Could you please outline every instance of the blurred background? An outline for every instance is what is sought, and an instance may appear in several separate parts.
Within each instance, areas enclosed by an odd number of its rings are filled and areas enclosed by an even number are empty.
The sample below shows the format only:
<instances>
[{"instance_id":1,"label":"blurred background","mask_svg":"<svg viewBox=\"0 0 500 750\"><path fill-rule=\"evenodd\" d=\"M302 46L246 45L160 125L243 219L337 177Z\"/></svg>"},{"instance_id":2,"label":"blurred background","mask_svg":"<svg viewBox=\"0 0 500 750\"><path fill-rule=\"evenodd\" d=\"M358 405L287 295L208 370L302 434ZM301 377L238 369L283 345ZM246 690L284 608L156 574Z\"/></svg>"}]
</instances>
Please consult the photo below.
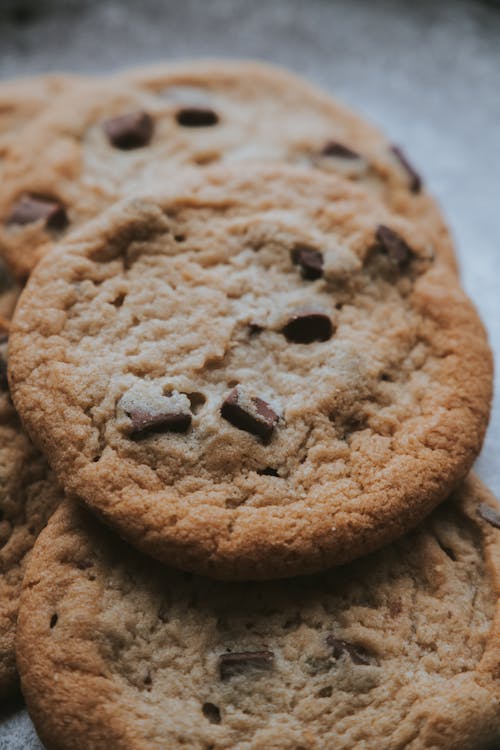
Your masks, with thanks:
<instances>
[{"instance_id":1,"label":"blurred background","mask_svg":"<svg viewBox=\"0 0 500 750\"><path fill-rule=\"evenodd\" d=\"M500 2L481 0L105 0L0 0L0 79L52 71L103 73L147 62L200 56L260 58L284 65L320 85L384 129L392 141L403 145L443 208L457 241L464 285L479 308L488 329L500 372L500 225ZM26 714L15 704L0 713L0 750L41 749ZM487 440L476 468L500 498L500 401L497 397ZM497 391L500 395L500 379L497 373Z\"/></svg>"}]
</instances>

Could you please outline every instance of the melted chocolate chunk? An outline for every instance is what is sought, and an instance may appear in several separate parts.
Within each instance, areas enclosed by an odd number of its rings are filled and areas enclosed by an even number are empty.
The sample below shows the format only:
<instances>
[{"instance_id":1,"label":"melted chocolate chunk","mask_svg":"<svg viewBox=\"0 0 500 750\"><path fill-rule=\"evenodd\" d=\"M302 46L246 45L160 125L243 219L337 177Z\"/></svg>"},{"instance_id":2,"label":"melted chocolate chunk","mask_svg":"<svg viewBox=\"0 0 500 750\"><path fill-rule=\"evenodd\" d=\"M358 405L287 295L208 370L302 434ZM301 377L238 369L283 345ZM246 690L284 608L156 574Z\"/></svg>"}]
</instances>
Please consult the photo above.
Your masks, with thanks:
<instances>
[{"instance_id":1,"label":"melted chocolate chunk","mask_svg":"<svg viewBox=\"0 0 500 750\"><path fill-rule=\"evenodd\" d=\"M414 254L412 249L400 235L385 225L379 225L376 232L376 239L379 246L387 255L392 262L401 266L406 265Z\"/></svg>"},{"instance_id":2,"label":"melted chocolate chunk","mask_svg":"<svg viewBox=\"0 0 500 750\"><path fill-rule=\"evenodd\" d=\"M115 147L122 150L131 150L149 145L154 131L154 121L150 115L144 111L140 110L109 119L103 122L103 128L111 144Z\"/></svg>"},{"instance_id":3,"label":"melted chocolate chunk","mask_svg":"<svg viewBox=\"0 0 500 750\"><path fill-rule=\"evenodd\" d=\"M63 205L59 202L51 198L28 195L24 195L13 206L10 214L7 219L7 224L23 225L35 222L39 220L44 220L47 228L55 230L62 230L68 225L68 219L66 211Z\"/></svg>"},{"instance_id":4,"label":"melted chocolate chunk","mask_svg":"<svg viewBox=\"0 0 500 750\"><path fill-rule=\"evenodd\" d=\"M126 412L131 421L131 425L129 429L129 435L132 437L141 437L150 433L163 431L174 432L186 432L191 425L192 417L190 413L176 413L152 414L146 410L138 408Z\"/></svg>"},{"instance_id":5,"label":"melted chocolate chunk","mask_svg":"<svg viewBox=\"0 0 500 750\"><path fill-rule=\"evenodd\" d=\"M323 275L323 265L324 261L322 253L314 248L303 244L299 244L294 247L291 253L292 260L294 264L300 266L302 276L304 279L313 280L319 278Z\"/></svg>"},{"instance_id":6,"label":"melted chocolate chunk","mask_svg":"<svg viewBox=\"0 0 500 750\"><path fill-rule=\"evenodd\" d=\"M221 407L221 416L237 428L266 439L270 437L275 427L279 420L279 417L270 406L267 402L257 397L247 397L238 385L229 394L224 401Z\"/></svg>"},{"instance_id":7,"label":"melted chocolate chunk","mask_svg":"<svg viewBox=\"0 0 500 750\"><path fill-rule=\"evenodd\" d=\"M332 648L332 652L335 659L340 659L342 655L347 654L355 665L369 665L370 663L364 650L359 647L354 646L348 642L329 635L327 638L327 644Z\"/></svg>"},{"instance_id":8,"label":"melted chocolate chunk","mask_svg":"<svg viewBox=\"0 0 500 750\"><path fill-rule=\"evenodd\" d=\"M481 518L496 528L500 529L500 513L486 504L482 503L478 506L477 512Z\"/></svg>"},{"instance_id":9,"label":"melted chocolate chunk","mask_svg":"<svg viewBox=\"0 0 500 750\"><path fill-rule=\"evenodd\" d=\"M360 155L356 152L348 147L336 141L331 140L326 143L322 149L321 154L325 156L335 157L349 159L361 159Z\"/></svg>"},{"instance_id":10,"label":"melted chocolate chunk","mask_svg":"<svg viewBox=\"0 0 500 750\"><path fill-rule=\"evenodd\" d=\"M226 653L219 656L219 674L221 680L225 680L244 669L249 667L264 668L271 666L274 660L274 654L270 651L262 651L258 652L250 652Z\"/></svg>"},{"instance_id":11,"label":"melted chocolate chunk","mask_svg":"<svg viewBox=\"0 0 500 750\"><path fill-rule=\"evenodd\" d=\"M326 341L331 337L334 329L331 320L326 314L312 311L298 313L289 320L282 330L282 332L289 342L309 344L315 341Z\"/></svg>"},{"instance_id":12,"label":"melted chocolate chunk","mask_svg":"<svg viewBox=\"0 0 500 750\"><path fill-rule=\"evenodd\" d=\"M186 107L179 110L176 115L176 119L178 124L185 127L200 127L213 126L217 124L219 120L218 116L211 108L197 107Z\"/></svg>"},{"instance_id":13,"label":"melted chocolate chunk","mask_svg":"<svg viewBox=\"0 0 500 750\"><path fill-rule=\"evenodd\" d=\"M409 187L411 192L417 194L422 190L422 178L409 161L404 153L399 147L394 145L395 146L391 146L391 151L409 176Z\"/></svg>"}]
</instances>

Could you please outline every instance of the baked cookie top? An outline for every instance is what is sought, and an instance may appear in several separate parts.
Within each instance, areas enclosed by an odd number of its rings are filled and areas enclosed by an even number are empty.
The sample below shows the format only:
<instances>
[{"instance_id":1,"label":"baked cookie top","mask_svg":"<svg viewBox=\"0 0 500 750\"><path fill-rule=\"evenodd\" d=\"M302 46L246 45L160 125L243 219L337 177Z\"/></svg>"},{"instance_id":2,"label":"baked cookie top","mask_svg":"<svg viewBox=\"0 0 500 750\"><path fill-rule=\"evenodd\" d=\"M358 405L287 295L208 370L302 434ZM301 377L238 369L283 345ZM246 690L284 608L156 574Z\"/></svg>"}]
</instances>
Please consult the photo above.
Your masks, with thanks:
<instances>
[{"instance_id":1,"label":"baked cookie top","mask_svg":"<svg viewBox=\"0 0 500 750\"><path fill-rule=\"evenodd\" d=\"M382 205L343 179L289 166L213 167L167 196L159 194L120 204L67 240L37 267L17 306L11 339L10 374L14 402L30 432L46 453L65 489L81 498L135 545L164 561L186 569L224 578L267 578L310 572L356 557L402 534L433 508L468 471L479 450L488 418L493 368L484 330L473 308L451 272L434 258L418 229L387 211Z\"/></svg>"},{"instance_id":2,"label":"baked cookie top","mask_svg":"<svg viewBox=\"0 0 500 750\"><path fill-rule=\"evenodd\" d=\"M243 160L293 162L345 175L376 194L397 212L419 222L422 230L453 267L455 263L452 243L437 206L422 188L422 181L401 150L391 144L374 128L298 77L268 65L229 61L202 61L138 71L127 75L74 82L51 105L4 153L4 176L0 193L0 252L23 282L41 255L68 231L93 217L106 207L156 178L170 181L185 169L203 167L213 162Z\"/></svg>"},{"instance_id":3,"label":"baked cookie top","mask_svg":"<svg viewBox=\"0 0 500 750\"><path fill-rule=\"evenodd\" d=\"M31 123L34 118L39 116L45 111L50 108L59 95L62 95L69 86L75 85L77 80L84 80L78 76L70 75L53 74L22 78L0 82L0 146L4 146L4 137L9 136L19 136L24 127ZM4 157L5 153L0 150L0 157Z\"/></svg>"},{"instance_id":4,"label":"baked cookie top","mask_svg":"<svg viewBox=\"0 0 500 750\"><path fill-rule=\"evenodd\" d=\"M471 479L413 532L365 559L312 577L246 584L214 582L164 567L136 553L79 507L64 502L40 537L31 558L20 609L17 653L24 695L40 736L49 750L115 748L119 750L156 750L190 748L317 750L324 748L378 750L470 750L500 739L500 615L497 604L500 587L500 515L489 492L475 479Z\"/></svg>"},{"instance_id":5,"label":"baked cookie top","mask_svg":"<svg viewBox=\"0 0 500 750\"><path fill-rule=\"evenodd\" d=\"M8 317L12 312L16 291L15 287L9 288L8 280L0 271L0 701L6 699L18 686L18 680L14 649L15 632L20 592L27 556L38 534L61 498L61 493L45 460L35 448L24 431L10 399L7 380L7 361Z\"/></svg>"}]
</instances>

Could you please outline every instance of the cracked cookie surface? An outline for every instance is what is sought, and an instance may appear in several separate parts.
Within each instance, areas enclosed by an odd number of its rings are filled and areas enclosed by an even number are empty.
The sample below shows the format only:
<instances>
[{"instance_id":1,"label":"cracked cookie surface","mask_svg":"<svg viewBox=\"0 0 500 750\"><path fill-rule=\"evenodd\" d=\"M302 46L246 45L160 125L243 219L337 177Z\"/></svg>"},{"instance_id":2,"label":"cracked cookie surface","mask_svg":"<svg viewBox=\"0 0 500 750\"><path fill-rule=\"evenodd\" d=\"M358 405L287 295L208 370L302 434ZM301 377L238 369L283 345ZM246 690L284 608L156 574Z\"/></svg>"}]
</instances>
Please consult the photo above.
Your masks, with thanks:
<instances>
[{"instance_id":1,"label":"cracked cookie surface","mask_svg":"<svg viewBox=\"0 0 500 750\"><path fill-rule=\"evenodd\" d=\"M7 698L18 688L18 676L15 662L14 641L20 592L27 558L37 536L61 498L61 491L57 486L53 475L44 458L33 445L24 431L10 399L7 381L7 353L8 319L13 309L18 292L14 286L10 286L2 272L0 298L0 552L0 701Z\"/></svg>"},{"instance_id":2,"label":"cracked cookie surface","mask_svg":"<svg viewBox=\"0 0 500 750\"><path fill-rule=\"evenodd\" d=\"M128 75L76 81L50 103L50 107L5 150L2 188L0 192L0 252L22 282L42 255L67 232L100 213L107 206L158 179L170 181L186 169L200 168L215 162L242 161L280 161L307 165L312 168L347 176L381 198L392 210L418 222L422 231L452 267L456 266L451 238L435 203L423 189L422 181L401 150L389 143L376 129L303 80L280 69L259 63L202 61L136 71Z\"/></svg>"},{"instance_id":3,"label":"cracked cookie surface","mask_svg":"<svg viewBox=\"0 0 500 750\"><path fill-rule=\"evenodd\" d=\"M418 230L342 179L292 167L247 165L243 175L237 167L214 167L167 195L146 197L114 207L44 259L34 272L17 308L11 337L10 376L14 401L31 434L46 453L66 491L78 495L134 545L172 565L222 578L268 578L311 572L361 555L402 534L433 508L468 471L479 450L488 418L491 390L491 358L481 322L450 271L434 258Z\"/></svg>"},{"instance_id":4,"label":"cracked cookie surface","mask_svg":"<svg viewBox=\"0 0 500 750\"><path fill-rule=\"evenodd\" d=\"M172 570L134 552L83 509L66 501L56 513L38 541L29 565L20 611L17 651L24 693L39 734L49 750L102 750L158 750L188 747L197 750L321 750L326 747L341 750L482 750L500 740L500 615L497 604L500 587L500 530L482 516L500 517L493 497L473 476L413 532L365 559L311 577L260 583L221 583Z\"/></svg>"}]
</instances>

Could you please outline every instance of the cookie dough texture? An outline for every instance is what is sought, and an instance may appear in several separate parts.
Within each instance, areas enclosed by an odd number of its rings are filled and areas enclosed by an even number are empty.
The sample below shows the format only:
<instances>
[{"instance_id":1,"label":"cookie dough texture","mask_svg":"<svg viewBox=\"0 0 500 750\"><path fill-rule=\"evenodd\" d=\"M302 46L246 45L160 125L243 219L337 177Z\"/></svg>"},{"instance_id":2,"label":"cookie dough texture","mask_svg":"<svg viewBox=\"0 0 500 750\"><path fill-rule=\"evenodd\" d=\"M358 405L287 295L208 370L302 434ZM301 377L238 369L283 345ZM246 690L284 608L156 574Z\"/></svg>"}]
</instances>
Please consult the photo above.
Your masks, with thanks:
<instances>
[{"instance_id":1,"label":"cookie dough texture","mask_svg":"<svg viewBox=\"0 0 500 750\"><path fill-rule=\"evenodd\" d=\"M19 687L14 650L15 631L20 592L27 557L39 532L60 500L60 491L45 460L35 448L22 428L9 396L6 379L6 361L7 335L6 322L2 319L0 323L0 632L0 702L9 697ZM0 295L0 314L9 315L14 290L4 291ZM2 276L1 283L6 283Z\"/></svg>"},{"instance_id":2,"label":"cookie dough texture","mask_svg":"<svg viewBox=\"0 0 500 750\"><path fill-rule=\"evenodd\" d=\"M311 572L358 557L401 535L427 514L468 471L479 450L488 418L491 393L491 358L483 328L471 304L443 263L434 261L421 232L342 179L290 166L246 167L243 174L238 167L215 167L163 197L158 195L123 203L74 235L39 264L17 306L11 338L10 377L14 401L33 438L42 447L66 491L78 496L133 544L170 565L221 578L269 578ZM324 264L311 279L311 255Z\"/></svg>"},{"instance_id":3,"label":"cookie dough texture","mask_svg":"<svg viewBox=\"0 0 500 750\"><path fill-rule=\"evenodd\" d=\"M79 81L63 91L4 154L4 174L0 196L0 252L22 282L38 260L56 241L111 204L157 179L169 183L186 169L201 168L215 162L285 161L344 175L364 186L397 212L419 223L421 230L454 268L455 261L451 239L436 204L422 188L420 178L384 137L373 127L297 76L265 64L229 61L202 61L142 70L121 76ZM16 205L27 195L58 202L66 212L65 222L52 223L41 217L16 221ZM130 115L132 120L117 122L112 119Z\"/></svg>"},{"instance_id":4,"label":"cookie dough texture","mask_svg":"<svg viewBox=\"0 0 500 750\"><path fill-rule=\"evenodd\" d=\"M500 614L497 606L500 583L500 531L477 515L478 503L495 503L484 487L473 477L413 532L367 558L320 575L284 581L236 584L211 581L165 568L135 553L76 505L63 504L39 539L29 565L20 611L17 650L23 689L35 725L48 750L159 750L180 748L230 750L320 750L324 748L376 750L482 750L500 740Z\"/></svg>"}]
</instances>

